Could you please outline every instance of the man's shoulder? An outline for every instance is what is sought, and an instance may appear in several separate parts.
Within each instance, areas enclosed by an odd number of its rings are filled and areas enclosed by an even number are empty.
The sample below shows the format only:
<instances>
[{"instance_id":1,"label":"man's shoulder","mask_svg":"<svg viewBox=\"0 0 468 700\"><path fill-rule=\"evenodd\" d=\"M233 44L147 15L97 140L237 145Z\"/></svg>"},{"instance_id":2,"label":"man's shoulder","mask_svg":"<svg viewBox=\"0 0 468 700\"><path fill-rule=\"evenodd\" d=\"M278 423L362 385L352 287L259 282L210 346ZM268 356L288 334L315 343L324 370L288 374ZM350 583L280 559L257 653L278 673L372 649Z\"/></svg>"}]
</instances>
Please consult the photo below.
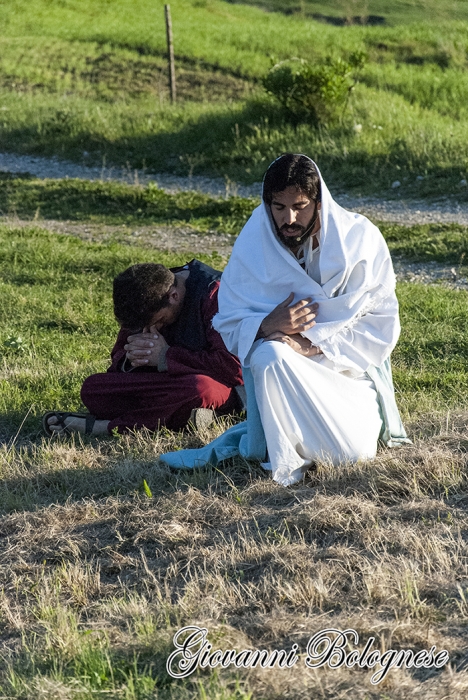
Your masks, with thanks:
<instances>
[{"instance_id":1,"label":"man's shoulder","mask_svg":"<svg viewBox=\"0 0 468 700\"><path fill-rule=\"evenodd\" d=\"M171 272L176 273L180 272L184 270L189 270L190 273L198 274L199 273L207 275L211 275L218 278L221 276L222 272L210 266L195 258L182 265L169 268Z\"/></svg>"},{"instance_id":2,"label":"man's shoulder","mask_svg":"<svg viewBox=\"0 0 468 700\"><path fill-rule=\"evenodd\" d=\"M189 264L190 273L186 283L187 294L191 297L198 298L201 300L208 297L212 298L213 294L217 294L219 283L221 276L221 271L215 269L198 260L194 259Z\"/></svg>"},{"instance_id":3,"label":"man's shoulder","mask_svg":"<svg viewBox=\"0 0 468 700\"><path fill-rule=\"evenodd\" d=\"M191 274L194 273L198 273L204 275L213 279L220 279L222 272L208 265L197 259L193 259L187 264Z\"/></svg>"}]
</instances>

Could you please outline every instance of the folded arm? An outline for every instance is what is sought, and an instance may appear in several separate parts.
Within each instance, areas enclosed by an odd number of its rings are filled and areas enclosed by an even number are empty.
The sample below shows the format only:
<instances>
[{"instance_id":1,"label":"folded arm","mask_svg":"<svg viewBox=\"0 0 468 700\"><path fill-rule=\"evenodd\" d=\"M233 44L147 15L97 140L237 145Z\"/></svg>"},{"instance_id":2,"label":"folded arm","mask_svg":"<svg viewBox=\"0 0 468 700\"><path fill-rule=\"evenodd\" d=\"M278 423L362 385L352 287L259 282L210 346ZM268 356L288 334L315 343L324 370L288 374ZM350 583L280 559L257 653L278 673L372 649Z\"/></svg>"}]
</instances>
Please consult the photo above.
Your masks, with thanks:
<instances>
[{"instance_id":1,"label":"folded arm","mask_svg":"<svg viewBox=\"0 0 468 700\"><path fill-rule=\"evenodd\" d=\"M135 336L129 336L129 331L122 329L119 334L112 353L112 364L108 371L122 371L123 366L144 367L156 367L160 371L167 371L169 375L177 376L191 374L204 374L228 386L234 386L242 384L241 366L239 360L228 351L220 335L212 326L212 319L218 308L217 297L218 285L214 285L209 294L203 301L201 309L206 341L206 346L204 350L196 351L180 346L169 346L165 340L163 334L154 328L148 329L148 333L142 333Z\"/></svg>"}]
</instances>

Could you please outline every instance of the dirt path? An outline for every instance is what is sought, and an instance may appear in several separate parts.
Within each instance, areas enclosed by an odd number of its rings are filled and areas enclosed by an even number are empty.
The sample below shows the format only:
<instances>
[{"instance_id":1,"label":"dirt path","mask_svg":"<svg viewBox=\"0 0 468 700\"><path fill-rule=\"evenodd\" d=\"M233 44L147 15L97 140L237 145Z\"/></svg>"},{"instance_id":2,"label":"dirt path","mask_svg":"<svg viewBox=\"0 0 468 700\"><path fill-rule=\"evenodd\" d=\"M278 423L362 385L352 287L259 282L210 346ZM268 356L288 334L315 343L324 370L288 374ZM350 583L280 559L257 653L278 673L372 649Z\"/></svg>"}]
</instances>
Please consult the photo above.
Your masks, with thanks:
<instances>
[{"instance_id":1,"label":"dirt path","mask_svg":"<svg viewBox=\"0 0 468 700\"><path fill-rule=\"evenodd\" d=\"M126 245L138 245L162 251L170 251L187 254L187 258L202 253L209 255L215 254L227 262L236 237L224 234L201 234L188 227L159 225L132 227L124 225L118 226L51 220L44 220L33 222L16 218L0 217L0 223L18 227L34 225L56 233L75 236L84 240L94 242L116 242ZM460 270L456 267L435 263L409 263L403 260L393 259L397 280L429 284L440 283L448 287L468 290L468 279L460 274Z\"/></svg>"},{"instance_id":2,"label":"dirt path","mask_svg":"<svg viewBox=\"0 0 468 700\"><path fill-rule=\"evenodd\" d=\"M67 235L72 235L87 241L96 242L115 242L127 245L139 245L165 251L192 254L198 254L203 253L208 255L217 254L227 260L231 252L236 236L224 234L201 234L188 226L152 225L144 226L110 225L57 220L42 220L34 221L20 219L16 217L0 217L0 223L16 227L21 227L34 225L49 231Z\"/></svg>"},{"instance_id":3,"label":"dirt path","mask_svg":"<svg viewBox=\"0 0 468 700\"><path fill-rule=\"evenodd\" d=\"M85 164L88 156L84 153L82 164L51 158L27 156L0 152L0 171L17 172L27 172L39 178L74 178L110 181L119 181L135 185L144 185L151 181L167 191L174 192L181 190L197 190L211 195L224 197L229 195L250 196L259 196L261 189L260 182L247 186L221 179L212 179L200 176L184 177L161 173L150 173L129 168L107 167L104 163L101 168ZM465 201L459 202L446 198L435 201L408 199L398 195L393 199L370 197L354 197L347 194L334 192L337 201L347 209L361 212L373 220L388 221L404 224L439 222L444 223L457 222L468 226L468 203L466 192L462 196Z\"/></svg>"}]
</instances>

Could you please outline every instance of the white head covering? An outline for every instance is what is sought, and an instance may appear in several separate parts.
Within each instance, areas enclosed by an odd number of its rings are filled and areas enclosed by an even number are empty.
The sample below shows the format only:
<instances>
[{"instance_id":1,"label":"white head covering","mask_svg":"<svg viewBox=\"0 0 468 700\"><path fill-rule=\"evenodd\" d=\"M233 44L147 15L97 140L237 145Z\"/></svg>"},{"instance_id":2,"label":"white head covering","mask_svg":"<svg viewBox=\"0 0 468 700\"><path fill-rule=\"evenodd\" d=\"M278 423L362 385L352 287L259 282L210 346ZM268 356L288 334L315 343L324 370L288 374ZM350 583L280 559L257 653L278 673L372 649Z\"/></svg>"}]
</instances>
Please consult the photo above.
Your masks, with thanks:
<instances>
[{"instance_id":1,"label":"white head covering","mask_svg":"<svg viewBox=\"0 0 468 700\"><path fill-rule=\"evenodd\" d=\"M309 297L319 304L316 326L303 333L315 345L332 340L335 335L353 326L360 317L371 311L387 296L394 294L395 278L388 248L379 230L365 216L345 210L335 202L314 163L320 178L321 185L320 284L314 281L285 246L277 239L270 217L269 206L263 203L255 209L236 241L228 264L223 274L218 298L219 310L212 324L220 333L230 352L238 355L243 364L248 364L248 356L263 318L294 291L294 302ZM388 357L399 334L389 343L380 343L382 362Z\"/></svg>"}]
</instances>

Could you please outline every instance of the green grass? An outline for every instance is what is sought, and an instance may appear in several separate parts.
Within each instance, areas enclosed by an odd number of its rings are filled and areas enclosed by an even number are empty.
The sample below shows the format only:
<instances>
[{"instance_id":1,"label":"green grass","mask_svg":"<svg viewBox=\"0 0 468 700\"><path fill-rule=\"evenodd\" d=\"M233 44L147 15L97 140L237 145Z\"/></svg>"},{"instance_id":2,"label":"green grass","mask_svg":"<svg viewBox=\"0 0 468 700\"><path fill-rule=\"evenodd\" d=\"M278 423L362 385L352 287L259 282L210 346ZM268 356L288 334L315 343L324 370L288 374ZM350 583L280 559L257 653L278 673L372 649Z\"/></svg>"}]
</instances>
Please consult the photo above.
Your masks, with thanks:
<instances>
[{"instance_id":1,"label":"green grass","mask_svg":"<svg viewBox=\"0 0 468 700\"><path fill-rule=\"evenodd\" d=\"M153 184L144 187L108 182L72 180L38 180L28 176L15 176L0 172L0 210L4 215L17 216L23 219L52 219L113 224L187 224L199 232L213 231L225 234L238 234L260 199L231 196L225 199L218 199L196 192L166 193ZM465 266L467 262L468 244L468 227L456 224L428 224L408 226L381 223L380 227L393 255L403 257L409 261L436 262Z\"/></svg>"},{"instance_id":2,"label":"green grass","mask_svg":"<svg viewBox=\"0 0 468 700\"><path fill-rule=\"evenodd\" d=\"M38 180L27 177L18 177L0 172L0 209L4 215L17 215L22 218L66 219L80 221L97 221L105 223L187 223L200 231L216 230L226 234L238 233L259 201L252 198L230 197L226 199L215 199L207 195L191 191L170 195L152 183L143 188L118 183L75 180Z\"/></svg>"},{"instance_id":3,"label":"green grass","mask_svg":"<svg viewBox=\"0 0 468 700\"><path fill-rule=\"evenodd\" d=\"M249 182L259 180L267 165L283 150L305 151L316 159L331 184L360 192L391 192L391 183L398 179L402 184L399 192L409 196L449 194L466 199L467 189L459 183L467 178L467 144L466 107L468 103L466 21L454 21L468 6L467 2L439 3L432 20L416 3L394 5L394 20L420 17L420 23L383 27L336 27L298 16L266 13L257 8L211 0L204 2L181 0L172 7L180 101L176 106L169 105L164 53L165 43L162 2L119 0L82 0L78 3L8 0L2 4L3 31L0 40L0 150L61 156L94 164L115 164L188 174L204 173ZM294 124L262 90L259 81L273 61L296 55L316 61L331 53L344 56L355 50L365 50L370 57L342 125L318 131L306 123Z\"/></svg>"},{"instance_id":4,"label":"green grass","mask_svg":"<svg viewBox=\"0 0 468 700\"><path fill-rule=\"evenodd\" d=\"M410 261L433 262L461 265L466 265L468 249L468 228L458 224L423 224L405 227L393 224L381 223L380 227L393 256L400 256Z\"/></svg>"},{"instance_id":5,"label":"green grass","mask_svg":"<svg viewBox=\"0 0 468 700\"><path fill-rule=\"evenodd\" d=\"M295 54L315 59L329 50L334 41L337 50L351 51L356 48L369 47L381 58L391 58L395 53L400 59L414 61L415 56L424 61L439 60L441 52L446 51L445 67L456 59L464 61L464 22L457 22L449 1L445 3L445 22L435 15L432 23L428 11L419 11L419 24L391 28L369 27L338 28L297 17L284 17L275 13L266 14L255 8L212 0L205 2L180 0L171 7L176 53L179 59L225 69L248 76L260 76L269 65L272 56L280 60ZM163 55L166 51L163 2L158 0L114 0L111 4L105 0L70 2L42 0L4 0L2 11L4 40L18 39L23 36L41 38L57 50L59 45L57 39L69 42L95 42L107 49L129 49L144 55ZM65 63L76 61L78 46L74 45ZM468 2L456 3L466 11L464 19L468 19ZM17 47L23 56L31 53L30 49ZM89 57L92 64L94 49ZM443 10L444 1L438 4Z\"/></svg>"},{"instance_id":6,"label":"green grass","mask_svg":"<svg viewBox=\"0 0 468 700\"><path fill-rule=\"evenodd\" d=\"M159 105L168 101L167 80L167 61L161 52L144 52L91 41L69 40L39 36L29 36L26 45L22 38L1 36L0 43L2 52L0 82L0 87L18 93L32 93L59 94L111 103L129 99L133 100L143 96L151 96ZM249 92L249 82L224 71L204 68L187 61L178 66L178 96L183 101L223 100L242 97Z\"/></svg>"},{"instance_id":7,"label":"green grass","mask_svg":"<svg viewBox=\"0 0 468 700\"><path fill-rule=\"evenodd\" d=\"M317 18L324 22L340 25L367 23L378 25L401 25L414 22L420 22L423 17L430 22L438 22L449 19L468 20L468 3L464 0L444 1L430 0L324 0L320 2L312 0L233 0L246 4L258 6L266 10Z\"/></svg>"},{"instance_id":8,"label":"green grass","mask_svg":"<svg viewBox=\"0 0 468 700\"><path fill-rule=\"evenodd\" d=\"M410 283L399 283L398 289L402 327L400 340L392 357L395 382L400 400L404 405L407 415L415 415L422 410L431 411L439 411L457 406L461 407L468 392L468 309L466 292Z\"/></svg>"}]
</instances>

